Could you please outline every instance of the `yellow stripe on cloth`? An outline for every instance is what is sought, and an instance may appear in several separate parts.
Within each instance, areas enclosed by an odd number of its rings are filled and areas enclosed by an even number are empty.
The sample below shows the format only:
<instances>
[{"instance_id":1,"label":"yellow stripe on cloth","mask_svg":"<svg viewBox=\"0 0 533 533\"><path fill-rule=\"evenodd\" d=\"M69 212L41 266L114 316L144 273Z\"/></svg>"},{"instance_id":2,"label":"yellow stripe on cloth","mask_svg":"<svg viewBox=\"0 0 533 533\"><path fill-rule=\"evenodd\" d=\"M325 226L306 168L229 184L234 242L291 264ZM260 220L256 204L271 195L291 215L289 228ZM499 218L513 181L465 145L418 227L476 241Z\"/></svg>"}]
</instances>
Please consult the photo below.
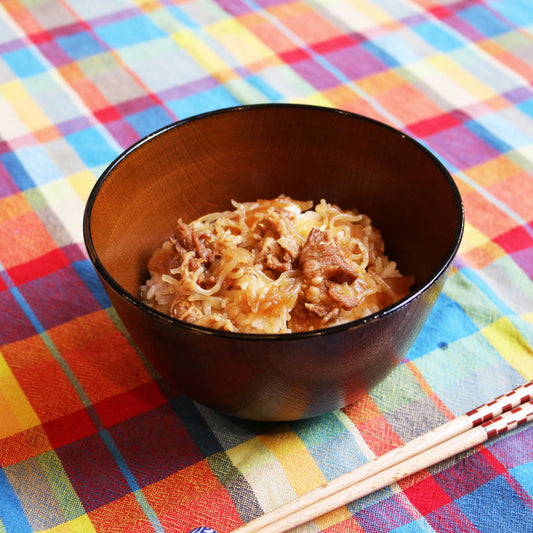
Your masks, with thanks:
<instances>
[{"instance_id":1,"label":"yellow stripe on cloth","mask_svg":"<svg viewBox=\"0 0 533 533\"><path fill-rule=\"evenodd\" d=\"M50 529L43 530L39 533L96 533L96 530L93 525L88 515L84 515L65 523L59 525Z\"/></svg>"},{"instance_id":2,"label":"yellow stripe on cloth","mask_svg":"<svg viewBox=\"0 0 533 533\"><path fill-rule=\"evenodd\" d=\"M0 352L0 409L3 409L2 424L0 424L0 438L4 438L12 435L18 432L40 424L39 419L11 371L4 358Z\"/></svg>"},{"instance_id":3,"label":"yellow stripe on cloth","mask_svg":"<svg viewBox=\"0 0 533 533\"><path fill-rule=\"evenodd\" d=\"M96 182L94 174L90 170L85 170L71 175L66 178L69 183L78 195L83 202L86 202L95 183Z\"/></svg>"},{"instance_id":4,"label":"yellow stripe on cloth","mask_svg":"<svg viewBox=\"0 0 533 533\"><path fill-rule=\"evenodd\" d=\"M247 65L260 61L273 56L272 50L266 46L251 32L237 21L233 19L227 19L216 23L208 27L207 32L214 37L230 51L240 64Z\"/></svg>"},{"instance_id":5,"label":"yellow stripe on cloth","mask_svg":"<svg viewBox=\"0 0 533 533\"><path fill-rule=\"evenodd\" d=\"M488 243L492 241L487 237L473 225L467 221L465 223L463 237L460 246L459 253L463 254Z\"/></svg>"},{"instance_id":6,"label":"yellow stripe on cloth","mask_svg":"<svg viewBox=\"0 0 533 533\"><path fill-rule=\"evenodd\" d=\"M30 131L34 132L42 129L49 128L52 124L40 107L30 95L23 84L19 79L5 84L0 87L0 91L9 102L19 118ZM6 124L4 120L2 125L7 127L8 137L12 136L15 137L22 133L22 129L20 123L15 122L11 124Z\"/></svg>"},{"instance_id":7,"label":"yellow stripe on cloth","mask_svg":"<svg viewBox=\"0 0 533 533\"><path fill-rule=\"evenodd\" d=\"M277 459L288 481L298 496L305 494L326 483L327 480L300 438L290 430L285 432L265 434L258 437ZM321 529L325 529L351 517L351 513L344 507L314 520Z\"/></svg>"},{"instance_id":8,"label":"yellow stripe on cloth","mask_svg":"<svg viewBox=\"0 0 533 533\"><path fill-rule=\"evenodd\" d=\"M516 370L528 380L533 379L533 349L509 320L507 317L502 317L489 326L483 329L482 332L487 339L509 363Z\"/></svg>"},{"instance_id":9,"label":"yellow stripe on cloth","mask_svg":"<svg viewBox=\"0 0 533 533\"><path fill-rule=\"evenodd\" d=\"M436 55L429 58L429 62L441 72L443 73L456 83L458 87L465 89L478 101L482 101L497 97L498 95L492 88L481 82L469 72L463 65L469 61L474 61L474 56L465 49L457 56L459 60L462 60L462 64L448 56L443 54Z\"/></svg>"},{"instance_id":10,"label":"yellow stripe on cloth","mask_svg":"<svg viewBox=\"0 0 533 533\"><path fill-rule=\"evenodd\" d=\"M221 59L220 57L190 30L184 30L174 33L172 37L174 41L191 55L198 64L214 76L219 72L225 72L231 70L228 64Z\"/></svg>"}]
</instances>

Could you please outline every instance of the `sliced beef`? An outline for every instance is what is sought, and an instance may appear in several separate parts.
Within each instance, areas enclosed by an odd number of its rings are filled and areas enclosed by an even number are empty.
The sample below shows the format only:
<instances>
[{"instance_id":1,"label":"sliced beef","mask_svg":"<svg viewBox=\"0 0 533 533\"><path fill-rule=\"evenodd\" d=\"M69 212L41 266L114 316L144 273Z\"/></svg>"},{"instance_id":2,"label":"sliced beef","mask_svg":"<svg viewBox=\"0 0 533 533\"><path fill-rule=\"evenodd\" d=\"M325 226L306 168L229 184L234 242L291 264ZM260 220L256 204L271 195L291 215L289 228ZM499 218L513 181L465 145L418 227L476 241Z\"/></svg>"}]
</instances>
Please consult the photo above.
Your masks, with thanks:
<instances>
[{"instance_id":1,"label":"sliced beef","mask_svg":"<svg viewBox=\"0 0 533 533\"><path fill-rule=\"evenodd\" d=\"M259 240L257 246L259 258L265 265L269 269L276 272L281 272L293 269L293 263L298 257L300 250L300 245L297 240L291 229L291 223L283 214L273 210L269 210L261 219L257 224L255 230Z\"/></svg>"},{"instance_id":2,"label":"sliced beef","mask_svg":"<svg viewBox=\"0 0 533 533\"><path fill-rule=\"evenodd\" d=\"M357 273L353 267L348 263L332 237L327 233L317 228L313 228L310 233L306 242L301 251L299 258L299 262L304 277L309 284L320 282L320 280L329 280L339 283L347 282L352 283L357 277Z\"/></svg>"},{"instance_id":3,"label":"sliced beef","mask_svg":"<svg viewBox=\"0 0 533 533\"><path fill-rule=\"evenodd\" d=\"M178 254L182 257L184 253L194 251L197 256L205 262L212 263L215 259L214 252L206 245L206 241L209 237L208 233L203 233L196 230L188 224L186 224L179 218L173 238L173 242Z\"/></svg>"}]
</instances>

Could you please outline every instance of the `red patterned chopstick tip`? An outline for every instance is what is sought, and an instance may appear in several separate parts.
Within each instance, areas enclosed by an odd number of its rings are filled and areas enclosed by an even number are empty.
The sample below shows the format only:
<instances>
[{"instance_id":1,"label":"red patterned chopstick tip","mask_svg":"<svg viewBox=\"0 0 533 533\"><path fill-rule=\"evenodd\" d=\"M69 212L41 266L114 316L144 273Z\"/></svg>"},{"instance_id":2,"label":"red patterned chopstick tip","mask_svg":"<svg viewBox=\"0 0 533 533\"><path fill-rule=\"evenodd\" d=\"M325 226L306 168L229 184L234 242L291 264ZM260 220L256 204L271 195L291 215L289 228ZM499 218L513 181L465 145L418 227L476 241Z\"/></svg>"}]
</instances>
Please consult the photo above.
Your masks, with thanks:
<instances>
[{"instance_id":1,"label":"red patterned chopstick tip","mask_svg":"<svg viewBox=\"0 0 533 533\"><path fill-rule=\"evenodd\" d=\"M529 401L520 405L509 411L493 419L482 424L482 426L485 430L489 439L507 432L533 419L533 402Z\"/></svg>"},{"instance_id":2,"label":"red patterned chopstick tip","mask_svg":"<svg viewBox=\"0 0 533 533\"><path fill-rule=\"evenodd\" d=\"M478 426L497 417L503 413L510 411L520 405L533 399L533 380L497 398L486 404L480 406L466 413L471 422L473 427Z\"/></svg>"}]
</instances>

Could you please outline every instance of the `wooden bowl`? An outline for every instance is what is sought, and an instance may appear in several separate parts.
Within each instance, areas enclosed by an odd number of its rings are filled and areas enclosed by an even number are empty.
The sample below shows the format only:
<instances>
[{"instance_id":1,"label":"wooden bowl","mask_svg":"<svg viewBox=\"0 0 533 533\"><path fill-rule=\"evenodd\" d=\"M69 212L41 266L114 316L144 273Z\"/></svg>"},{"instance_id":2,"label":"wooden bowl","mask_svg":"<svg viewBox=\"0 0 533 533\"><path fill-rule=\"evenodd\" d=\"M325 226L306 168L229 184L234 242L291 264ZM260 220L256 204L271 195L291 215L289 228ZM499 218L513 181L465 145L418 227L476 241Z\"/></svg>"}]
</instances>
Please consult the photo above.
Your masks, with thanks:
<instances>
[{"instance_id":1,"label":"wooden bowl","mask_svg":"<svg viewBox=\"0 0 533 533\"><path fill-rule=\"evenodd\" d=\"M354 402L386 376L402 360L423 325L440 292L462 237L464 217L460 196L449 173L430 152L408 136L375 120L333 109L289 104L267 104L219 110L175 123L141 140L116 159L101 176L90 195L84 216L84 236L89 255L115 309L138 346L161 375L194 400L230 415L257 420L291 420L319 415ZM230 200L245 201L276 197L282 193L301 200L327 201L365 213L382 232L388 256L397 261L402 273L414 275L416 282L409 296L368 318L313 332L274 335L231 333L196 326L156 312L138 300L139 286L146 280L149 255L172 233L179 216L187 222L207 213L231 208Z\"/></svg>"}]
</instances>

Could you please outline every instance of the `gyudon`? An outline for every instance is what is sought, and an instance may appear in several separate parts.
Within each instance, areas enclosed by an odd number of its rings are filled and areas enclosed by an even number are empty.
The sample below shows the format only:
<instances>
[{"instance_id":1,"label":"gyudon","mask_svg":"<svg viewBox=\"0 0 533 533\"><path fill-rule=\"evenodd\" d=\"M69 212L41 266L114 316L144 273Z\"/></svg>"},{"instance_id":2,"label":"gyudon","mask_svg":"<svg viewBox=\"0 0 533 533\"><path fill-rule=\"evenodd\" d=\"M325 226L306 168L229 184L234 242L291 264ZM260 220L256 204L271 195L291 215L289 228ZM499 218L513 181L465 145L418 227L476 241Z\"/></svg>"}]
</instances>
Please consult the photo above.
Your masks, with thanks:
<instances>
[{"instance_id":1,"label":"gyudon","mask_svg":"<svg viewBox=\"0 0 533 533\"><path fill-rule=\"evenodd\" d=\"M395 262L386 257L382 237L368 217L353 210L344 210L323 200L313 208L313 202L297 201L284 195L274 199L243 203L232 202L234 210L207 214L188 224L179 219L174 234L154 252L148 263L150 276L140 290L142 300L149 305L178 319L206 327L246 333L286 333L306 331L327 327L364 317L393 303L407 294L414 278L399 273Z\"/></svg>"}]
</instances>

